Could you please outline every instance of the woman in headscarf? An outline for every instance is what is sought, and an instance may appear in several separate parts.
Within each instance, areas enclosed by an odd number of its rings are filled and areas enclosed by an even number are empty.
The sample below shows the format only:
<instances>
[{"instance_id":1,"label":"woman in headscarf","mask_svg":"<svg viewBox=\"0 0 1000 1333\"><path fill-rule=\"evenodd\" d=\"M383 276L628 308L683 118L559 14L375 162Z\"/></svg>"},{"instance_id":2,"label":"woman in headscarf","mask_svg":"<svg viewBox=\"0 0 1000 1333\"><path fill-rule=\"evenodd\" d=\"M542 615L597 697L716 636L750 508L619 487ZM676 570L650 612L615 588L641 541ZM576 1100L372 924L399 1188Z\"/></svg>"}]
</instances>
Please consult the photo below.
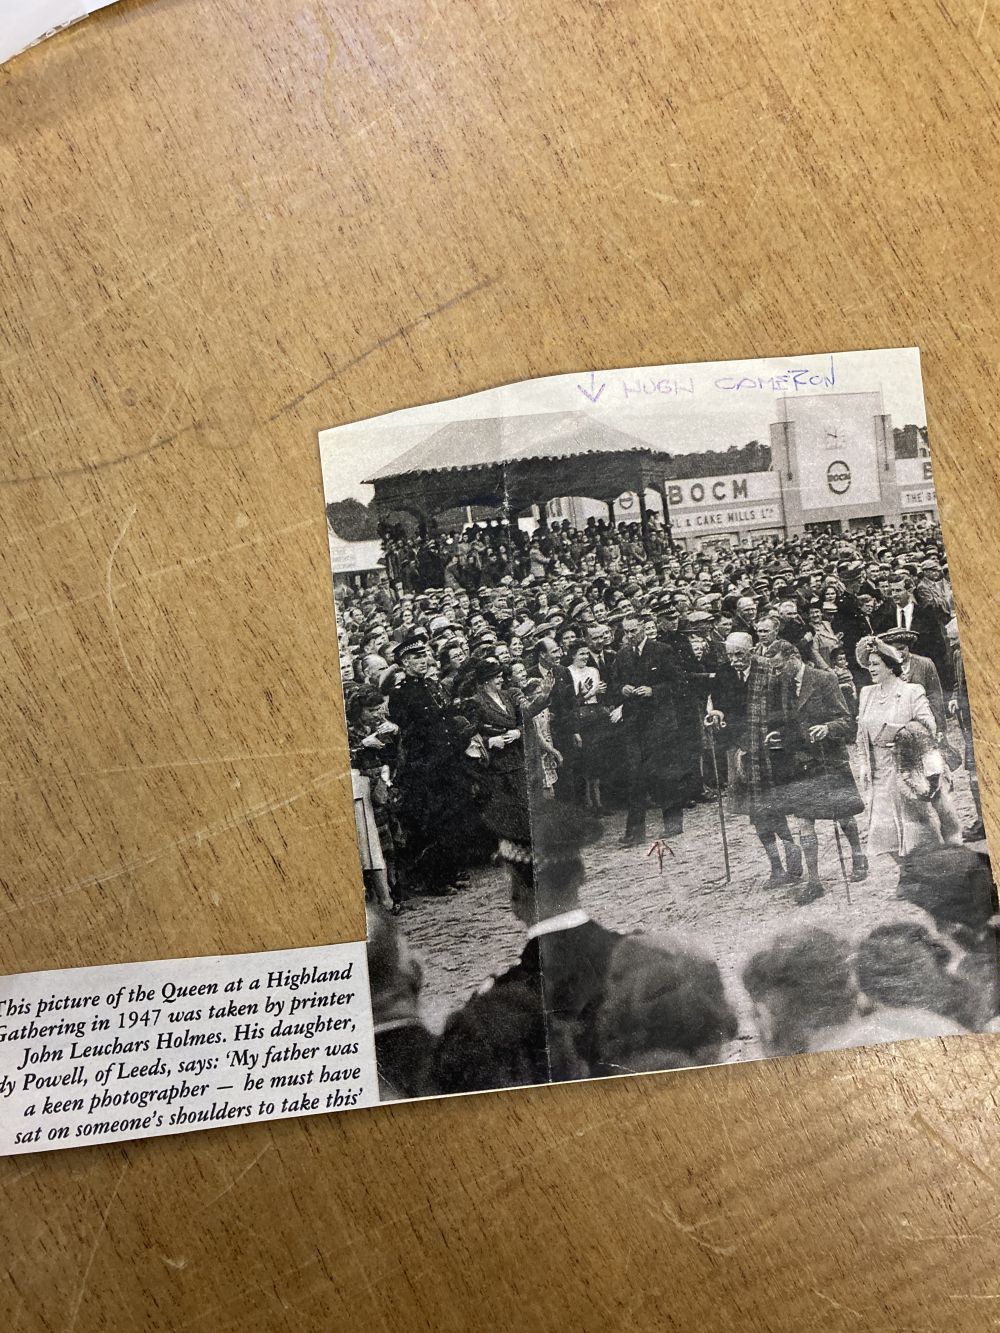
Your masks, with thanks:
<instances>
[{"instance_id":1,"label":"woman in headscarf","mask_svg":"<svg viewBox=\"0 0 1000 1333\"><path fill-rule=\"evenodd\" d=\"M869 855L888 852L896 856L905 855L916 847L961 841L961 832L951 799L951 776L935 743L936 725L924 687L901 680L902 656L894 647L874 637L859 640L856 658L871 673L872 683L860 691L858 721L858 752L862 790L868 795L870 813L867 849Z\"/></svg>"}]
</instances>

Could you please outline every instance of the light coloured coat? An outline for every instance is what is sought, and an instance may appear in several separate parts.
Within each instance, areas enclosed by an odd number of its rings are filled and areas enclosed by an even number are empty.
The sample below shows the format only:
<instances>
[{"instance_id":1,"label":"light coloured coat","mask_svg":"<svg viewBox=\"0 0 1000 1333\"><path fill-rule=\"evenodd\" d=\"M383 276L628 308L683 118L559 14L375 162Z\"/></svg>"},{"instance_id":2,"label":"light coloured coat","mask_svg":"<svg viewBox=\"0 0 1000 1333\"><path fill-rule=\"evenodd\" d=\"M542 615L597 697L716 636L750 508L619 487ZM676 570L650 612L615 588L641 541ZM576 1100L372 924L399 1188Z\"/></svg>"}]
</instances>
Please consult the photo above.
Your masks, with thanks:
<instances>
[{"instance_id":1,"label":"light coloured coat","mask_svg":"<svg viewBox=\"0 0 1000 1333\"><path fill-rule=\"evenodd\" d=\"M859 698L858 731L858 760L862 791L872 790L868 839L870 850L885 849L886 842L895 843L896 854L906 853L918 846L960 841L961 832L951 797L951 777L934 742L937 728L924 687L897 679L890 688L888 701L879 697L878 687L872 685L862 689ZM916 771L899 773L900 755L893 754L897 771L890 786L881 782L873 789L873 748L884 725L895 729L909 725L921 727L926 733L927 743ZM937 777L934 795L930 796L929 778Z\"/></svg>"}]
</instances>

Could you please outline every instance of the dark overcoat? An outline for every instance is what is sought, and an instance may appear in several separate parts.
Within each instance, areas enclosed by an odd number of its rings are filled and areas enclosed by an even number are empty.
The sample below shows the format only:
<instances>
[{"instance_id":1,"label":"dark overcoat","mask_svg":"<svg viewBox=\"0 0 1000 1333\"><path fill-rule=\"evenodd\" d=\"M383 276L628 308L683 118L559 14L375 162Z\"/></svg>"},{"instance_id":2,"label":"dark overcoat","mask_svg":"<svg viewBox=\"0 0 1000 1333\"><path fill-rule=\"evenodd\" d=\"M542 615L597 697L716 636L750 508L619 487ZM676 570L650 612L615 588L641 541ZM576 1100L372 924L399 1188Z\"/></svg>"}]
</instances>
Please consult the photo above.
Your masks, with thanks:
<instances>
[{"instance_id":1,"label":"dark overcoat","mask_svg":"<svg viewBox=\"0 0 1000 1333\"><path fill-rule=\"evenodd\" d=\"M457 837L469 818L473 802L464 753L473 731L464 717L456 712L442 686L431 679L405 677L389 695L388 710L390 719L399 727L399 762L394 781L400 795L400 815L411 835L419 834L419 840Z\"/></svg>"},{"instance_id":2,"label":"dark overcoat","mask_svg":"<svg viewBox=\"0 0 1000 1333\"><path fill-rule=\"evenodd\" d=\"M676 781L684 772L684 757L678 744L679 730L676 697L684 678L675 657L664 644L647 640L641 654L632 646L624 647L617 655L615 677L615 691L623 706L622 723L630 767L637 766L647 785L652 789L663 783ZM621 695L624 685L649 686L652 696L645 698Z\"/></svg>"},{"instance_id":3,"label":"dark overcoat","mask_svg":"<svg viewBox=\"0 0 1000 1333\"><path fill-rule=\"evenodd\" d=\"M525 724L520 697L516 692L502 688L497 698L481 687L466 703L467 716L485 741L515 729L521 730L521 738L501 748L488 748L488 766L485 779L486 799L481 814L485 823L499 837L523 844L530 843L530 817L524 741Z\"/></svg>"}]
</instances>

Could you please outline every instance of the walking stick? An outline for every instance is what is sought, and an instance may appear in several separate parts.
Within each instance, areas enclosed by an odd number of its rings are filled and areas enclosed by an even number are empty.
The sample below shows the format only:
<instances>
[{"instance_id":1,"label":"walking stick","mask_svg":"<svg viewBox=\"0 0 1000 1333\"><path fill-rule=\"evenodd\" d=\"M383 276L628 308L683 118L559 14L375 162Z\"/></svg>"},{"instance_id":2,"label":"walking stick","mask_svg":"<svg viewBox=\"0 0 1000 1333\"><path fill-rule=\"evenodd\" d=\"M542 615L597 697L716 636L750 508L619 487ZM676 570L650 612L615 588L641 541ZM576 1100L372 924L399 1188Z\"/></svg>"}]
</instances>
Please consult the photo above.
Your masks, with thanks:
<instances>
[{"instance_id":1,"label":"walking stick","mask_svg":"<svg viewBox=\"0 0 1000 1333\"><path fill-rule=\"evenodd\" d=\"M718 802L718 807L726 876L726 884L731 883L731 875L722 791L720 784L713 728L707 727L708 732L714 779Z\"/></svg>"},{"instance_id":2,"label":"walking stick","mask_svg":"<svg viewBox=\"0 0 1000 1333\"><path fill-rule=\"evenodd\" d=\"M835 840L838 858L845 886L847 901L849 906L853 906L851 895L849 878L847 874L843 852L840 830L838 822L835 818L833 824ZM825 747L825 742L819 741L819 749L821 762L825 778L829 784L829 772Z\"/></svg>"}]
</instances>

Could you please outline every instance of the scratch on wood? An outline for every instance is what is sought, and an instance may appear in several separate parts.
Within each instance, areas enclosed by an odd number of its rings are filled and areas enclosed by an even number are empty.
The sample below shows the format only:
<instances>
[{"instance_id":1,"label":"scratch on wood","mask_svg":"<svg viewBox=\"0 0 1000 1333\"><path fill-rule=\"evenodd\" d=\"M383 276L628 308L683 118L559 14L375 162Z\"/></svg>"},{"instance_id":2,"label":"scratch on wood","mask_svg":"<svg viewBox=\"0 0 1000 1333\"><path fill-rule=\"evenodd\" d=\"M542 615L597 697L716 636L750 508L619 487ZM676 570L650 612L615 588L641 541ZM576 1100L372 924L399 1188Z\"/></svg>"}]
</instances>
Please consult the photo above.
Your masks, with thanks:
<instances>
[{"instance_id":1,"label":"scratch on wood","mask_svg":"<svg viewBox=\"0 0 1000 1333\"><path fill-rule=\"evenodd\" d=\"M676 195L662 193L649 189L647 189L643 192L660 202L668 204L686 206L692 208L699 208L704 206L704 200L697 197L682 198Z\"/></svg>"},{"instance_id":2,"label":"scratch on wood","mask_svg":"<svg viewBox=\"0 0 1000 1333\"><path fill-rule=\"evenodd\" d=\"M266 424L271 424L286 413L293 410L317 391L385 347L415 331L420 325L437 317L480 292L490 288L497 280L495 276L484 279L430 310L421 314L411 321L385 336L368 348L334 369L301 393L278 408L267 420Z\"/></svg>"},{"instance_id":3,"label":"scratch on wood","mask_svg":"<svg viewBox=\"0 0 1000 1333\"><path fill-rule=\"evenodd\" d=\"M724 1110L720 1099L713 1086L712 1097L719 1116L720 1127L722 1135L726 1143L730 1158L735 1163L739 1161L729 1131Z\"/></svg>"},{"instance_id":4,"label":"scratch on wood","mask_svg":"<svg viewBox=\"0 0 1000 1333\"><path fill-rule=\"evenodd\" d=\"M54 529L68 524L81 522L85 518L99 511L102 506L92 506L79 511L74 509L70 514L53 520L14 536L8 537L5 544L9 548L23 543L30 540L36 542L39 536Z\"/></svg>"},{"instance_id":5,"label":"scratch on wood","mask_svg":"<svg viewBox=\"0 0 1000 1333\"><path fill-rule=\"evenodd\" d=\"M221 1312L250 1299L254 1300L258 1293L263 1294L266 1289L263 1283L254 1282L249 1287L245 1287L236 1295L217 1305L207 1307L185 1323L177 1326L177 1333L190 1329L210 1318L216 1318L216 1327L218 1316ZM300 1278L305 1271L324 1261L324 1253L319 1253L303 1263L284 1270L274 1278L273 1282L293 1276Z\"/></svg>"},{"instance_id":6,"label":"scratch on wood","mask_svg":"<svg viewBox=\"0 0 1000 1333\"><path fill-rule=\"evenodd\" d=\"M382 1328L388 1333L388 1324L380 1303L376 1296L375 1289L366 1261L365 1256L359 1256L354 1246L349 1246L347 1252L352 1266L359 1275L371 1302L371 1306L377 1315Z\"/></svg>"},{"instance_id":7,"label":"scratch on wood","mask_svg":"<svg viewBox=\"0 0 1000 1333\"><path fill-rule=\"evenodd\" d=\"M12 487L95 474L154 453L170 445L187 433L195 429L195 425L191 424L172 434L132 452L116 456L110 459L95 461L72 467L49 472L10 477L0 478L0 487Z\"/></svg>"},{"instance_id":8,"label":"scratch on wood","mask_svg":"<svg viewBox=\"0 0 1000 1333\"><path fill-rule=\"evenodd\" d=\"M273 1147L273 1143L268 1143L264 1147L243 1170L239 1172L227 1186L212 1197L202 1207L196 1211L195 1215L205 1211L231 1192L240 1181L258 1164L266 1153Z\"/></svg>"},{"instance_id":9,"label":"scratch on wood","mask_svg":"<svg viewBox=\"0 0 1000 1333\"><path fill-rule=\"evenodd\" d=\"M103 1211L94 1235L89 1257L82 1274L81 1279L67 1328L67 1333L71 1333L76 1324L85 1291L100 1242L106 1228L108 1215L117 1195L128 1166L127 1160L119 1174L110 1197Z\"/></svg>"},{"instance_id":10,"label":"scratch on wood","mask_svg":"<svg viewBox=\"0 0 1000 1333\"><path fill-rule=\"evenodd\" d=\"M993 1188L996 1184L996 1178L982 1167L960 1146L954 1143L924 1116L921 1112L915 1112L911 1118L911 1122L917 1125L927 1137L941 1146L951 1155L957 1158L978 1177Z\"/></svg>"},{"instance_id":11,"label":"scratch on wood","mask_svg":"<svg viewBox=\"0 0 1000 1333\"><path fill-rule=\"evenodd\" d=\"M339 752L334 748L326 747L318 749L289 749L281 751L236 754L184 760L175 760L133 765L121 765L104 768L75 770L69 775L75 780L87 777L101 777L202 767L227 766L244 763L267 762L297 758L326 758ZM17 791L23 788L24 782L0 782L0 791ZM313 827L322 827L331 821L325 820Z\"/></svg>"},{"instance_id":12,"label":"scratch on wood","mask_svg":"<svg viewBox=\"0 0 1000 1333\"><path fill-rule=\"evenodd\" d=\"M690 1224L683 1221L667 1202L661 1201L660 1205L663 1213L676 1228L700 1247L710 1252L724 1257L728 1257L734 1254L737 1248L737 1244L719 1245L706 1240L696 1233L716 1219L707 1219L703 1222Z\"/></svg>"},{"instance_id":13,"label":"scratch on wood","mask_svg":"<svg viewBox=\"0 0 1000 1333\"><path fill-rule=\"evenodd\" d=\"M974 1232L951 1232L931 1234L926 1235L917 1231L908 1231L903 1233L903 1237L908 1243L915 1244L946 1242L963 1242L969 1240L982 1240L988 1235L988 1222L981 1230Z\"/></svg>"},{"instance_id":14,"label":"scratch on wood","mask_svg":"<svg viewBox=\"0 0 1000 1333\"><path fill-rule=\"evenodd\" d=\"M851 1315L858 1319L862 1319L864 1317L862 1313L851 1307L838 1301L814 1286L811 1290L814 1294L827 1303L833 1308Z\"/></svg>"},{"instance_id":15,"label":"scratch on wood","mask_svg":"<svg viewBox=\"0 0 1000 1333\"><path fill-rule=\"evenodd\" d=\"M148 764L113 766L108 768L85 770L75 776L87 774L102 776L193 767L204 767L249 762L270 761L291 758L328 756L335 752L329 748L320 749L290 749L272 752L247 753L182 760L165 761Z\"/></svg>"},{"instance_id":16,"label":"scratch on wood","mask_svg":"<svg viewBox=\"0 0 1000 1333\"><path fill-rule=\"evenodd\" d=\"M779 130L775 144L760 173L758 182L743 217L744 222L748 220L756 205L758 199L766 186L779 153L788 146L783 135ZM799 93L810 71L808 52L802 51L804 71L800 76L788 98L788 102L795 108ZM776 117L783 126L784 118L779 112Z\"/></svg>"},{"instance_id":17,"label":"scratch on wood","mask_svg":"<svg viewBox=\"0 0 1000 1333\"><path fill-rule=\"evenodd\" d=\"M760 174L759 179L743 216L743 222L747 221L755 208L756 204L768 181L777 156L785 146L784 142L779 136Z\"/></svg>"},{"instance_id":18,"label":"scratch on wood","mask_svg":"<svg viewBox=\"0 0 1000 1333\"><path fill-rule=\"evenodd\" d=\"M198 566L217 557L231 554L260 545L319 522L325 522L325 516L320 513L277 530L269 530L258 537L224 547L214 548L197 556L184 558L168 565L144 572L131 579L121 580L114 585L114 591L117 592L136 583L140 584L152 582L171 573ZM65 599L65 600L20 613L0 623L0 631L27 622L34 623L47 616L64 612L70 608L85 605L102 597L101 591Z\"/></svg>"},{"instance_id":19,"label":"scratch on wood","mask_svg":"<svg viewBox=\"0 0 1000 1333\"><path fill-rule=\"evenodd\" d=\"M324 94L324 104L329 112L336 100L336 84L334 75L336 60L337 36L330 18L321 3L314 6L317 22L326 43L326 49L323 74Z\"/></svg>"},{"instance_id":20,"label":"scratch on wood","mask_svg":"<svg viewBox=\"0 0 1000 1333\"><path fill-rule=\"evenodd\" d=\"M198 847L238 827L246 825L288 806L333 780L343 780L349 775L339 768L329 770L319 775L304 787L288 796L267 802L200 829L155 849L149 853L66 885L55 891L8 909L4 914L8 915L113 881L125 875L147 867L175 850Z\"/></svg>"},{"instance_id":21,"label":"scratch on wood","mask_svg":"<svg viewBox=\"0 0 1000 1333\"><path fill-rule=\"evenodd\" d=\"M136 581L141 582L150 582L176 571L198 566L217 557L231 554L263 544L326 520L324 514L321 512L276 530L269 530L259 536L223 547L213 549L196 556L183 558L168 565L157 568L140 575Z\"/></svg>"},{"instance_id":22,"label":"scratch on wood","mask_svg":"<svg viewBox=\"0 0 1000 1333\"><path fill-rule=\"evenodd\" d=\"M609 229L605 224L598 222L600 229L616 248L631 264L638 271L652 284L669 295L667 285L663 278L642 262L624 240Z\"/></svg>"},{"instance_id":23,"label":"scratch on wood","mask_svg":"<svg viewBox=\"0 0 1000 1333\"><path fill-rule=\"evenodd\" d=\"M115 606L112 581L114 560L137 510L137 506L133 504L112 547L106 567L105 590L111 623L119 650L129 675L135 680L135 674L124 646L118 621L118 615Z\"/></svg>"}]
</instances>

